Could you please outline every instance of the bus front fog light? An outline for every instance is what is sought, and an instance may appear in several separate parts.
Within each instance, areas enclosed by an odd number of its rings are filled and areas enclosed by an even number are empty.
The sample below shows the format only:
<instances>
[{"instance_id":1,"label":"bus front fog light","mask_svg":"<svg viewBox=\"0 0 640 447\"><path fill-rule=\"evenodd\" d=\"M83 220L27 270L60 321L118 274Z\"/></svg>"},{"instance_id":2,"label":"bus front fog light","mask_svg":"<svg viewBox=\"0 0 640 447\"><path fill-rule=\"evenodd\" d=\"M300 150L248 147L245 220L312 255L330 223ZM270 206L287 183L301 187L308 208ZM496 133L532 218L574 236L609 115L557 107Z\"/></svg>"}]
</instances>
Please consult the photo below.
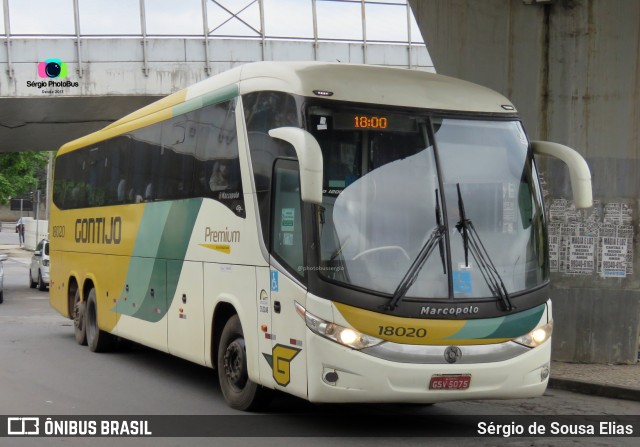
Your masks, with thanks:
<instances>
[{"instance_id":1,"label":"bus front fog light","mask_svg":"<svg viewBox=\"0 0 640 447\"><path fill-rule=\"evenodd\" d=\"M333 371L328 371L324 376L324 381L329 384L334 386L339 379L337 372Z\"/></svg>"},{"instance_id":2,"label":"bus front fog light","mask_svg":"<svg viewBox=\"0 0 640 447\"><path fill-rule=\"evenodd\" d=\"M540 378L541 376L541 381L545 381L549 376L550 373L550 369L548 363L541 368Z\"/></svg>"}]
</instances>

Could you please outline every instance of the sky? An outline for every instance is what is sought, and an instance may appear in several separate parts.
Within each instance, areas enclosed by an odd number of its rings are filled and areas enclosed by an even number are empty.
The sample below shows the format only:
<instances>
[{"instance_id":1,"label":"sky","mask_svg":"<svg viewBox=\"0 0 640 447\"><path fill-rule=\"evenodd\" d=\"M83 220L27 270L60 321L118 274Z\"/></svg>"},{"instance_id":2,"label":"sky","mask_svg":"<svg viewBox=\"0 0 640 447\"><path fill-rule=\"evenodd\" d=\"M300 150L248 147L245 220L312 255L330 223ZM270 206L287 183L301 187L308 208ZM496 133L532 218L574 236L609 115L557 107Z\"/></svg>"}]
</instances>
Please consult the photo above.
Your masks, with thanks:
<instances>
[{"instance_id":1,"label":"sky","mask_svg":"<svg viewBox=\"0 0 640 447\"><path fill-rule=\"evenodd\" d=\"M11 35L67 35L75 33L73 7L73 0L55 0L53 8L51 0L8 0ZM80 16L80 32L84 35L140 35L142 31L140 16L140 0L78 0ZM201 0L145 0L146 29L147 35L203 35L203 24ZM264 0L265 32L268 37L299 38L313 38L312 0ZM316 0L317 9L318 35L319 39L337 39L362 40L361 2L357 0L344 1ZM225 23L231 16L224 8L235 13L245 8L238 16L258 31L260 27L259 3L252 0L207 0L208 31L215 30L211 36L247 36L256 37L260 35L235 18ZM370 0L365 7L367 40L379 40L406 42L408 38L406 0ZM411 42L423 43L422 37L411 14ZM4 21L0 21L0 33L6 33ZM4 13L4 6L0 1L0 11Z\"/></svg>"}]
</instances>

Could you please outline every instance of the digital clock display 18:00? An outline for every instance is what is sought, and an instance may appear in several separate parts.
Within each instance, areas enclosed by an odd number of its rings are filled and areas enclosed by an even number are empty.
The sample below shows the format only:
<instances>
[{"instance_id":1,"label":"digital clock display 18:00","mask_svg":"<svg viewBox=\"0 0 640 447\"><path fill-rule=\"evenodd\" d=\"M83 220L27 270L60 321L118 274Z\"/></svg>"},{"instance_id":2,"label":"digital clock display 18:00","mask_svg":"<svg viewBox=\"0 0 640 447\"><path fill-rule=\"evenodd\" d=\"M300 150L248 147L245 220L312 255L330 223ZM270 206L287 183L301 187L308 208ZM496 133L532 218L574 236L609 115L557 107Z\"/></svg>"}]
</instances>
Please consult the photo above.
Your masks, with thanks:
<instances>
[{"instance_id":1,"label":"digital clock display 18:00","mask_svg":"<svg viewBox=\"0 0 640 447\"><path fill-rule=\"evenodd\" d=\"M333 125L335 130L368 130L387 131L410 132L415 132L417 128L415 118L404 115L384 114L386 115L374 115L354 113L335 113L333 116Z\"/></svg>"},{"instance_id":2,"label":"digital clock display 18:00","mask_svg":"<svg viewBox=\"0 0 640 447\"><path fill-rule=\"evenodd\" d=\"M354 115L354 128L361 128L382 129L386 129L388 126L388 118L383 116L374 116Z\"/></svg>"}]
</instances>

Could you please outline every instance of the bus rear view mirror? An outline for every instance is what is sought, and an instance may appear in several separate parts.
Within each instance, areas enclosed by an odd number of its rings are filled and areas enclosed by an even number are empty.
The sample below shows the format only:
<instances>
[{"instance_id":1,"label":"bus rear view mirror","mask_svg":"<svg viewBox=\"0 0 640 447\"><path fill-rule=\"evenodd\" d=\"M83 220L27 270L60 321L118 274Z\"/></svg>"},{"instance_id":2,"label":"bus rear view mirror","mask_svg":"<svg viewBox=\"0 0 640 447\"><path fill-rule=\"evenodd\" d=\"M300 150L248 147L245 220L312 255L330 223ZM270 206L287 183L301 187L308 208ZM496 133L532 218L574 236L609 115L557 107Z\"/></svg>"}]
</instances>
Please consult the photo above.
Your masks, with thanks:
<instances>
[{"instance_id":1,"label":"bus rear view mirror","mask_svg":"<svg viewBox=\"0 0 640 447\"><path fill-rule=\"evenodd\" d=\"M556 143L541 141L531 141L534 154L551 156L561 160L566 164L569 170L570 180L576 208L587 208L593 206L592 191L592 187L590 170L584 158L576 151L566 146Z\"/></svg>"},{"instance_id":2,"label":"bus rear view mirror","mask_svg":"<svg viewBox=\"0 0 640 447\"><path fill-rule=\"evenodd\" d=\"M300 170L301 198L303 202L321 205L322 201L323 159L320 147L316 139L308 132L300 128L292 127L281 127L268 131L271 137L280 139L288 142L293 146L297 154Z\"/></svg>"}]
</instances>

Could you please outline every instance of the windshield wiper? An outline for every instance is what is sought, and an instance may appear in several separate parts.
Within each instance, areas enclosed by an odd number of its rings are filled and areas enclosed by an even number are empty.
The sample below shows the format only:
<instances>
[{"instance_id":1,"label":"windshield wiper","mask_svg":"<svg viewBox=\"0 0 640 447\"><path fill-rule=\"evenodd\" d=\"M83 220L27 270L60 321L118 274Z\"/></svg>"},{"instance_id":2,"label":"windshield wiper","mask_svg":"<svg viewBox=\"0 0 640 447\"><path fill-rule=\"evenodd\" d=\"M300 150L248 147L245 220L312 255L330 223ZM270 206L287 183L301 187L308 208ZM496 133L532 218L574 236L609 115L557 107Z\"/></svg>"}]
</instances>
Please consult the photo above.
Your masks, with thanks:
<instances>
[{"instance_id":1,"label":"windshield wiper","mask_svg":"<svg viewBox=\"0 0 640 447\"><path fill-rule=\"evenodd\" d=\"M437 188L435 192L436 198L435 196L436 202L436 221L438 228L445 227L446 231L446 227L442 224L440 202ZM444 242L444 238L440 237L438 241L439 250L442 264L443 268L443 274L446 274L445 248Z\"/></svg>"},{"instance_id":2,"label":"windshield wiper","mask_svg":"<svg viewBox=\"0 0 640 447\"><path fill-rule=\"evenodd\" d=\"M396 309L408 291L415 282L419 273L436 246L440 245L440 250L444 273L446 273L444 254L444 247L442 244L443 237L446 232L446 227L441 224L440 215L440 209L438 197L438 191L436 188L436 219L437 225L421 249L418 255L411 265L396 289L389 303L383 306L383 310L392 311Z\"/></svg>"},{"instance_id":3,"label":"windshield wiper","mask_svg":"<svg viewBox=\"0 0 640 447\"><path fill-rule=\"evenodd\" d=\"M511 311L513 307L508 293L501 277L498 272L471 221L466 218L465 210L460 188L459 182L457 185L458 204L460 219L456 226L463 239L465 266L469 268L468 257L470 249L473 258L477 264L482 275L486 283L490 290L498 299L503 311Z\"/></svg>"}]
</instances>

